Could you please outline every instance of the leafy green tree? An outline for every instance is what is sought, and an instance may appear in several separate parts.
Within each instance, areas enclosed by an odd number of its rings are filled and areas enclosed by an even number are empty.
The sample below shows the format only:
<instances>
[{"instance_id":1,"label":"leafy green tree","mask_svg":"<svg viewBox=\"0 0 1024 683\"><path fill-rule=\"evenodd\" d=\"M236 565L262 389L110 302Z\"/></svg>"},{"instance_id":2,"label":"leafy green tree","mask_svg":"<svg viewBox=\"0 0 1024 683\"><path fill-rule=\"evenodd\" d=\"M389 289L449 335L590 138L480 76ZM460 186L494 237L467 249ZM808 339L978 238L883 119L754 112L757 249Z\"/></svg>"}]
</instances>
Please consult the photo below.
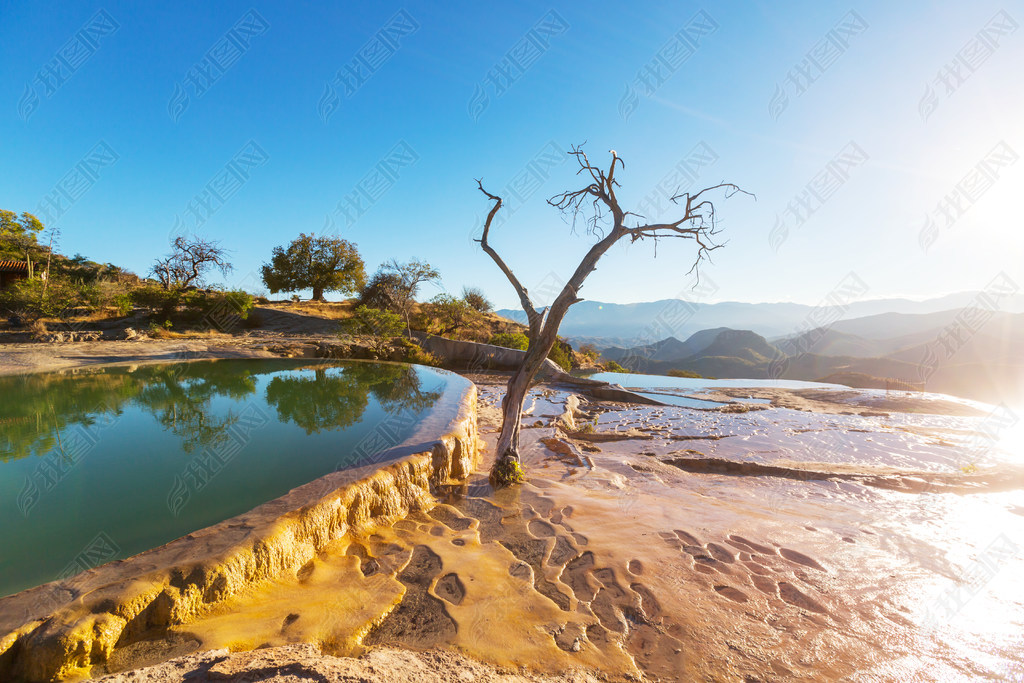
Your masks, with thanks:
<instances>
[{"instance_id":1,"label":"leafy green tree","mask_svg":"<svg viewBox=\"0 0 1024 683\"><path fill-rule=\"evenodd\" d=\"M41 249L37 242L37 237L44 229L43 223L31 213L23 212L19 215L15 212L7 210L0 210L0 260L27 260Z\"/></svg>"},{"instance_id":2,"label":"leafy green tree","mask_svg":"<svg viewBox=\"0 0 1024 683\"><path fill-rule=\"evenodd\" d=\"M463 299L456 298L447 293L441 293L432 298L429 303L430 312L438 326L437 335L446 336L463 328L472 323L475 318L479 317L479 313Z\"/></svg>"},{"instance_id":3,"label":"leafy green tree","mask_svg":"<svg viewBox=\"0 0 1024 683\"><path fill-rule=\"evenodd\" d=\"M324 291L337 291L347 295L357 293L365 283L365 265L357 250L356 245L341 238L317 237L313 234L301 233L299 237L291 242L287 248L274 247L271 263L262 265L262 279L271 293L288 292L309 289L313 292L312 301L324 301Z\"/></svg>"}]
</instances>

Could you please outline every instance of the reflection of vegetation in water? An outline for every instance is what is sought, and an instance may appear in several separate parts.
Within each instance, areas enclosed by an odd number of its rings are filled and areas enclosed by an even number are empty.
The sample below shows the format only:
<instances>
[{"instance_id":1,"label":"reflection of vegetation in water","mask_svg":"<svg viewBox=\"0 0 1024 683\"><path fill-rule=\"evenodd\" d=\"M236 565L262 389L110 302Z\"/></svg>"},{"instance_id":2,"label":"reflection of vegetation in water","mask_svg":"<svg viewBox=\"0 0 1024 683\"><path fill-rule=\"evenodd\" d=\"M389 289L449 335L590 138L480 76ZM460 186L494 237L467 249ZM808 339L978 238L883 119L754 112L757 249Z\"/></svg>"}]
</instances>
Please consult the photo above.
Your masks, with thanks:
<instances>
[{"instance_id":1,"label":"reflection of vegetation in water","mask_svg":"<svg viewBox=\"0 0 1024 683\"><path fill-rule=\"evenodd\" d=\"M330 373L323 367L314 368L314 377L274 377L268 385L266 395L267 403L276 408L281 421L292 421L310 434L326 429L336 429L350 426L360 420L372 395L387 412L409 411L420 412L433 404L441 394L439 390L427 391L421 389L419 376L412 367L400 365L372 365L354 364Z\"/></svg>"},{"instance_id":2,"label":"reflection of vegetation in water","mask_svg":"<svg viewBox=\"0 0 1024 683\"><path fill-rule=\"evenodd\" d=\"M57 447L67 431L75 425L88 429L96 425L97 421L116 417L121 411L122 405L139 391L138 383L128 374L90 373L72 376L48 374L34 374L0 378L0 461L16 460L31 455L44 455Z\"/></svg>"},{"instance_id":3,"label":"reflection of vegetation in water","mask_svg":"<svg viewBox=\"0 0 1024 683\"><path fill-rule=\"evenodd\" d=\"M237 420L237 416L213 417L210 404L213 397L224 396L238 400L254 393L256 385L253 373L241 367L205 363L200 365L182 364L148 366L131 371L119 369L67 375L46 373L0 378L0 461L16 460L31 455L43 456L51 452L62 453L64 444L87 432L86 440L92 443L101 430L116 420L128 405L137 405L151 413L164 427L181 438L185 451L215 445L226 437L225 430Z\"/></svg>"},{"instance_id":4,"label":"reflection of vegetation in water","mask_svg":"<svg viewBox=\"0 0 1024 683\"><path fill-rule=\"evenodd\" d=\"M223 396L236 400L241 400L255 392L256 384L255 377L249 372L227 367L218 368L213 364L210 372L205 372L198 376L182 378L181 373L173 366L163 366L153 369L145 386L137 396L136 402L150 412L163 427L181 438L184 451L191 452L200 448L221 446L228 437L228 428L237 422L238 418L231 410L222 418L212 415L210 403L213 398Z\"/></svg>"},{"instance_id":5,"label":"reflection of vegetation in water","mask_svg":"<svg viewBox=\"0 0 1024 683\"><path fill-rule=\"evenodd\" d=\"M255 393L259 375L282 370L311 369L265 361L237 361L143 366L133 370L121 368L70 374L43 373L0 378L0 462L58 453L84 431L90 444L130 406L138 406L150 414L166 429L180 438L185 452L221 445L239 417L232 411L216 410L213 402L219 397L241 402ZM266 400L277 409L281 421L291 420L309 433L350 426L360 420L368 405L371 394L388 413L404 410L418 413L433 404L442 392L421 390L418 373L409 366L382 364L354 364L336 368L324 365L314 366L315 377L274 376L267 387Z\"/></svg>"}]
</instances>

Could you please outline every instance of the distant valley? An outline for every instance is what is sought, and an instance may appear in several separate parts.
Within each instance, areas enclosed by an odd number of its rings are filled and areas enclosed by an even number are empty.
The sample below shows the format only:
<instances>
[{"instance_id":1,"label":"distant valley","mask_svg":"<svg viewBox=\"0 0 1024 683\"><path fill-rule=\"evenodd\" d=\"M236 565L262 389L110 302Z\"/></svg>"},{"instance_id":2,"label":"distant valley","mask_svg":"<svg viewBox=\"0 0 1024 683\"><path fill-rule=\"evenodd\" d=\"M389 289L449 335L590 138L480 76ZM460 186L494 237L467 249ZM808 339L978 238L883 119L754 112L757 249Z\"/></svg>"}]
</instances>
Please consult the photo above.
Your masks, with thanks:
<instances>
[{"instance_id":1,"label":"distant valley","mask_svg":"<svg viewBox=\"0 0 1024 683\"><path fill-rule=\"evenodd\" d=\"M869 337L884 334L889 325L907 324L906 332L919 331L917 322L909 320L899 324L896 318L876 316L937 314L935 320L951 320L957 311L971 305L978 295L974 292L962 292L923 301L895 298L855 302L843 307L827 307L790 303L757 303L723 302L710 304L674 299L628 304L616 304L585 300L571 307L560 328L560 334L575 341L624 346L639 346L670 337L684 339L699 331L716 328L727 328L752 331L770 340L788 337L821 324L808 324L812 320L861 320L857 332L843 328L841 321L834 329ZM1024 312L1024 294L1001 297L999 311L1013 313ZM503 309L495 313L526 325L526 315L521 309ZM898 336L903 328L894 328L891 336Z\"/></svg>"},{"instance_id":2,"label":"distant valley","mask_svg":"<svg viewBox=\"0 0 1024 683\"><path fill-rule=\"evenodd\" d=\"M624 305L584 302L576 305L561 329L575 344L592 343L601 350L603 359L614 360L630 371L651 374L666 374L671 370L684 370L716 378L775 378L827 381L861 387L912 386L993 403L1002 402L1024 404L1024 315L1021 297L1007 298L997 311L970 308L974 296L967 293L924 302L881 300L850 305L847 312L866 311L866 315L849 316L812 328L809 321L839 316L797 304L685 304L671 301ZM729 323L699 327L703 321L723 321ZM675 328L665 311L676 311ZM513 311L500 311L502 315L516 319ZM685 334L666 333L670 330L686 330ZM628 323L613 319L620 314Z\"/></svg>"}]
</instances>

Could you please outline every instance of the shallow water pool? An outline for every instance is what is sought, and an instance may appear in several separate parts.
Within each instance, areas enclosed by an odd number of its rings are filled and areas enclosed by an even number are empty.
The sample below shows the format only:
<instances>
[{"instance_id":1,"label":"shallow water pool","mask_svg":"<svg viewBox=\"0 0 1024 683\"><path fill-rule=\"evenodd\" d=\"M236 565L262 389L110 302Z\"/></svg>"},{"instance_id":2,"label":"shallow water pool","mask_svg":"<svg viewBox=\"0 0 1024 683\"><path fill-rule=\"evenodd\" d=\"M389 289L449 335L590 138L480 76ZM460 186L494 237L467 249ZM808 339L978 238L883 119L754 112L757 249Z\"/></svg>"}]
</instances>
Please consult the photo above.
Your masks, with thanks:
<instances>
[{"instance_id":1,"label":"shallow water pool","mask_svg":"<svg viewBox=\"0 0 1024 683\"><path fill-rule=\"evenodd\" d=\"M278 360L231 360L82 370L73 372L0 377L0 596L76 573L111 560L130 556L249 510L325 474L371 462L375 455L408 439L445 394L453 376L443 371L398 364Z\"/></svg>"},{"instance_id":2,"label":"shallow water pool","mask_svg":"<svg viewBox=\"0 0 1024 683\"><path fill-rule=\"evenodd\" d=\"M849 387L833 384L794 380L750 379L726 379L682 378L658 375L604 372L591 375L587 379L617 384L628 388L632 387L646 389L685 389L695 391L707 389L728 388L764 388L787 389L831 389L848 390Z\"/></svg>"}]
</instances>

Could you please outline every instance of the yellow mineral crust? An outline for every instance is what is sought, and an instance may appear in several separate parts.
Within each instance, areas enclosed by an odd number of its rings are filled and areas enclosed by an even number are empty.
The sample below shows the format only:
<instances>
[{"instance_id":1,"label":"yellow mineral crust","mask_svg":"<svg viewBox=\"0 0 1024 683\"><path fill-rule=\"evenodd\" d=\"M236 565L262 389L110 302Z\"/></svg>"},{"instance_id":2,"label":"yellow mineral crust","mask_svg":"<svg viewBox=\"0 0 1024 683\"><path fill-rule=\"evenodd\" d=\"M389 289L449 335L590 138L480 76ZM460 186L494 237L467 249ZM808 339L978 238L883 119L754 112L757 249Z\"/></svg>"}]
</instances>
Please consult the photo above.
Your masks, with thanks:
<instances>
[{"instance_id":1,"label":"yellow mineral crust","mask_svg":"<svg viewBox=\"0 0 1024 683\"><path fill-rule=\"evenodd\" d=\"M196 620L235 596L288 576L293 577L328 545L350 533L367 533L386 527L416 510L429 509L434 503L432 489L461 479L475 468L479 455L476 409L477 390L470 382L458 383L462 393L455 416L443 426L432 422L435 441L421 442L421 449L376 465L327 474L253 510L128 559L109 563L60 582L53 582L0 599L0 681L46 681L86 677L97 667L104 668L113 651Z\"/></svg>"}]
</instances>

